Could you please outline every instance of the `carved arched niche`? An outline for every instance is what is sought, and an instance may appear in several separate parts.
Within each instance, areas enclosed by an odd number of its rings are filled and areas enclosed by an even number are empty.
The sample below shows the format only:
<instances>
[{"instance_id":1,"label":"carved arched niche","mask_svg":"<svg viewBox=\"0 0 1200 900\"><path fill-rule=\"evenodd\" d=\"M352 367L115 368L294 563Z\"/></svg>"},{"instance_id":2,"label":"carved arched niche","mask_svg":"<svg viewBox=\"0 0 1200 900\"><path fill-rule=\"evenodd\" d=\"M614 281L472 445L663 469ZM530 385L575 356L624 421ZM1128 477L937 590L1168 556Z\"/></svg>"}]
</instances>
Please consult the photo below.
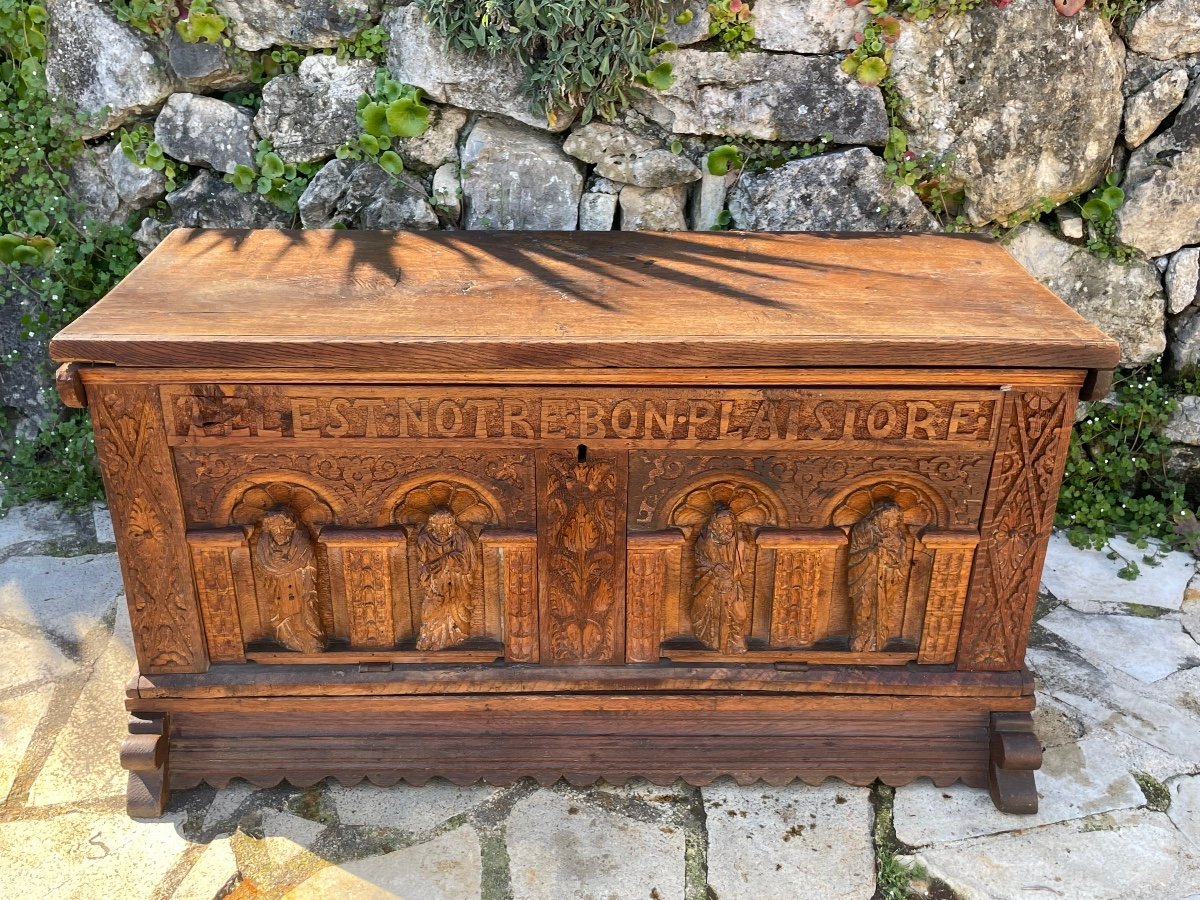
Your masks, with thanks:
<instances>
[{"instance_id":1,"label":"carved arched niche","mask_svg":"<svg viewBox=\"0 0 1200 900\"><path fill-rule=\"evenodd\" d=\"M850 649L857 652L914 649L920 618L912 613L910 598L915 599L921 577L913 574L922 561L917 558L918 537L921 530L938 522L938 506L928 493L908 483L888 480L864 485L849 491L833 509L832 524L847 533L846 588L849 603Z\"/></svg>"},{"instance_id":2,"label":"carved arched niche","mask_svg":"<svg viewBox=\"0 0 1200 900\"><path fill-rule=\"evenodd\" d=\"M231 523L242 527L247 539L256 601L250 611L243 603L243 626L247 640L271 640L289 649L306 653L318 653L325 649L332 633L332 616L329 608L327 567L322 563L318 543L321 529L333 521L332 508L314 490L306 486L289 482L272 482L248 487L233 505L230 515Z\"/></svg>"},{"instance_id":3,"label":"carved arched niche","mask_svg":"<svg viewBox=\"0 0 1200 900\"><path fill-rule=\"evenodd\" d=\"M410 594L415 619L420 621L416 649L424 651L439 650L460 644L485 630L484 571L480 534L484 528L499 521L497 513L478 491L464 483L444 479L424 483L410 490L401 497L394 510L394 521L405 527L408 545Z\"/></svg>"},{"instance_id":4,"label":"carved arched niche","mask_svg":"<svg viewBox=\"0 0 1200 900\"><path fill-rule=\"evenodd\" d=\"M708 647L725 654L745 654L753 626L758 529L776 524L774 505L757 486L730 479L706 483L687 492L671 511L669 523L683 531L685 537L681 574L685 609L695 637Z\"/></svg>"}]
</instances>

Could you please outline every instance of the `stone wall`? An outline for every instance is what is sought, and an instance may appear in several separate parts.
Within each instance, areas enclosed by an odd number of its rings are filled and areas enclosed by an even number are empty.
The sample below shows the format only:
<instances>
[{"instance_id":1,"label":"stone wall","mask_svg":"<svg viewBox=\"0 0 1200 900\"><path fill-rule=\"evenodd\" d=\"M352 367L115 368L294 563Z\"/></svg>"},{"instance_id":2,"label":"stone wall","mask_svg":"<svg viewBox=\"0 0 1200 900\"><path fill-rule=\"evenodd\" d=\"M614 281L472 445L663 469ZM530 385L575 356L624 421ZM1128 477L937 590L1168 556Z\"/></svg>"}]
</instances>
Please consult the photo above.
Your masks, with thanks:
<instances>
[{"instance_id":1,"label":"stone wall","mask_svg":"<svg viewBox=\"0 0 1200 900\"><path fill-rule=\"evenodd\" d=\"M1200 228L1200 0L1158 0L1115 29L1089 5L1068 18L1049 0L1012 0L900 24L885 90L844 73L841 64L869 20L867 5L834 0L757 0L752 6L755 41L741 54L723 53L710 37L704 0L676 1L665 38L678 47L657 57L672 64L670 86L646 89L611 122L548 113L522 91L522 72L512 59L450 51L418 6L367 0L214 0L230 45L182 42L175 33L146 34L121 23L103 0L51 0L47 73L53 90L94 118L74 180L96 218L132 221L146 251L174 226L553 229L642 229L931 230L1004 226L1014 256L1064 299L1119 340L1126 364L1147 363L1166 351L1169 366L1200 361L1200 304L1196 303ZM358 137L357 100L370 91L381 66L397 82L422 88L430 114L426 132L393 143L404 172L391 175L371 159L337 158L338 148ZM1126 198L1115 217L1115 238L1135 251L1127 265L1091 251L1077 204L1112 171ZM283 163L302 168L290 185L300 193L293 212L254 191L243 193L224 176L255 163L256 145L266 139ZM167 157L187 164L185 177L169 191L163 173L133 165L115 142L116 130L146 121ZM910 158L941 163L909 184L888 169L883 147L900 132ZM331 52L339 42L377 24L387 31L386 53L369 60ZM253 80L252 54L284 45L297 49L295 71ZM748 165L713 175L705 155L725 143L735 144Z\"/></svg>"}]
</instances>

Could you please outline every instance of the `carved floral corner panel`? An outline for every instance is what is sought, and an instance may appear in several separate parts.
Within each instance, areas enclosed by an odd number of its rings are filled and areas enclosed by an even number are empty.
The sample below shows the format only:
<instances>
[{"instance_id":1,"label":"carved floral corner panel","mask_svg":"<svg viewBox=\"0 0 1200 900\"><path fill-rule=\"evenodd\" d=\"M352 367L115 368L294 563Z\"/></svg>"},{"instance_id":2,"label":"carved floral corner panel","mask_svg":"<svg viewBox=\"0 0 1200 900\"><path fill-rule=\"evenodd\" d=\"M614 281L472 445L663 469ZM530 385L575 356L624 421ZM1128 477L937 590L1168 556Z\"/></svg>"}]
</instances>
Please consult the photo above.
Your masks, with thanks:
<instances>
[{"instance_id":1,"label":"carved floral corner panel","mask_svg":"<svg viewBox=\"0 0 1200 900\"><path fill-rule=\"evenodd\" d=\"M139 669L144 673L190 673L206 671L209 662L200 609L185 537L185 520L155 386L142 384L109 384L91 392L89 397L96 444L118 546Z\"/></svg>"},{"instance_id":2,"label":"carved floral corner panel","mask_svg":"<svg viewBox=\"0 0 1200 900\"><path fill-rule=\"evenodd\" d=\"M1072 390L1013 390L1008 393L1003 411L995 462L988 488L987 501L963 623L963 637L956 658L959 669L999 671L1019 669L1023 664L1024 650L1039 585L1039 578L1056 509L1058 489L1066 461L1077 393Z\"/></svg>"}]
</instances>

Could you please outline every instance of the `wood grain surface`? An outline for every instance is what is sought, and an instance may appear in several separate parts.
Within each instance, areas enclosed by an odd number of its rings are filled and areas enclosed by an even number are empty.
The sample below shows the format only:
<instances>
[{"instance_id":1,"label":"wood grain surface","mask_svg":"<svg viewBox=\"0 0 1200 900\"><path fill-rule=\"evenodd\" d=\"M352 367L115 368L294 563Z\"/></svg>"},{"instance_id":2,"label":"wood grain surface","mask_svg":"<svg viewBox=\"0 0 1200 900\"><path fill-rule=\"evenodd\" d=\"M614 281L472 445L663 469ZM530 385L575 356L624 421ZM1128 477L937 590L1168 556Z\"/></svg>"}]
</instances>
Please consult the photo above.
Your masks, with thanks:
<instances>
[{"instance_id":1,"label":"wood grain surface","mask_svg":"<svg viewBox=\"0 0 1200 900\"><path fill-rule=\"evenodd\" d=\"M367 369L394 366L452 371L475 366L495 367L903 365L1113 368L1120 354L1116 345L1025 272L999 244L978 236L718 233L564 233L261 231L175 229L121 285L53 339L53 359L141 366L299 366Z\"/></svg>"}]
</instances>

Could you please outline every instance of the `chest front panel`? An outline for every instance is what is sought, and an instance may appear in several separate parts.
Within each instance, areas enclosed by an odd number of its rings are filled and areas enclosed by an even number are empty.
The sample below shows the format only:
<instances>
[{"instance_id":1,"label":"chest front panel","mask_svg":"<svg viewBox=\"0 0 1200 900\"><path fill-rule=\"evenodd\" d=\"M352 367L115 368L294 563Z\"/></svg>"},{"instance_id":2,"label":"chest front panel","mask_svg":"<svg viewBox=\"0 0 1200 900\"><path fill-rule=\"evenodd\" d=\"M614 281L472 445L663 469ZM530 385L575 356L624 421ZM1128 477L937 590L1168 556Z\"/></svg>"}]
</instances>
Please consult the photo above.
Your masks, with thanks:
<instances>
[{"instance_id":1,"label":"chest front panel","mask_svg":"<svg viewBox=\"0 0 1200 900\"><path fill-rule=\"evenodd\" d=\"M199 671L206 661L610 664L847 662L1017 669L1032 589L1027 574L1044 550L1076 387L970 382L929 387L621 385L573 386L192 382L96 384L90 394L105 475L136 495L124 513L133 522L155 508L156 538L134 524L122 547L140 572L154 555L186 563L150 577L135 623L144 670ZM168 583L177 600L168 616L150 596ZM162 646L191 648L166 658Z\"/></svg>"}]
</instances>

